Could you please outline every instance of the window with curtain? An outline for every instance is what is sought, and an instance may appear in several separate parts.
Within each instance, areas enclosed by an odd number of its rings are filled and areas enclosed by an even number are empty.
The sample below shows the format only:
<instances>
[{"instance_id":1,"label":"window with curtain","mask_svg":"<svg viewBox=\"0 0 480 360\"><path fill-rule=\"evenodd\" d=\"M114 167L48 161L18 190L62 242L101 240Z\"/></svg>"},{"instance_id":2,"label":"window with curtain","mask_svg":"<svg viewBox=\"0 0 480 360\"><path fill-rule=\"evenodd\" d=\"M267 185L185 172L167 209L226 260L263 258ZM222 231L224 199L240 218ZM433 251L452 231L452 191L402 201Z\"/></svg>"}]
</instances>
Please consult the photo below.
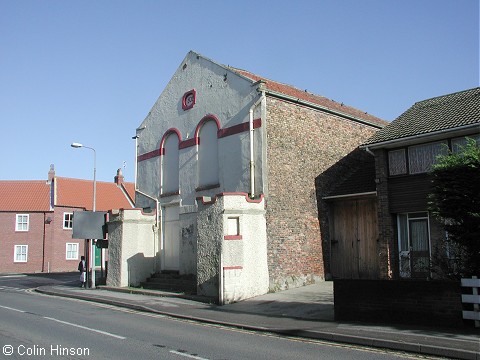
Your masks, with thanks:
<instances>
[{"instance_id":1,"label":"window with curtain","mask_svg":"<svg viewBox=\"0 0 480 360\"><path fill-rule=\"evenodd\" d=\"M66 246L66 259L69 260L78 260L78 243L67 243Z\"/></svg>"},{"instance_id":2,"label":"window with curtain","mask_svg":"<svg viewBox=\"0 0 480 360\"><path fill-rule=\"evenodd\" d=\"M28 245L15 245L15 253L14 262L27 262L28 256Z\"/></svg>"},{"instance_id":3,"label":"window with curtain","mask_svg":"<svg viewBox=\"0 0 480 360\"><path fill-rule=\"evenodd\" d=\"M406 158L405 149L400 149L398 150L393 150L388 152L389 168L389 174L392 175L398 175L405 174L407 173Z\"/></svg>"},{"instance_id":4,"label":"window with curtain","mask_svg":"<svg viewBox=\"0 0 480 360\"><path fill-rule=\"evenodd\" d=\"M453 153L457 153L461 151L461 148L467 144L467 139L473 139L477 142L477 146L480 146L480 134L476 134L478 135L470 135L466 137L455 138L451 140L452 150Z\"/></svg>"},{"instance_id":5,"label":"window with curtain","mask_svg":"<svg viewBox=\"0 0 480 360\"><path fill-rule=\"evenodd\" d=\"M29 229L29 214L17 214L16 217L16 231L28 231Z\"/></svg>"},{"instance_id":6,"label":"window with curtain","mask_svg":"<svg viewBox=\"0 0 480 360\"><path fill-rule=\"evenodd\" d=\"M408 147L409 165L409 173L412 174L424 173L430 171L432 166L436 161L437 156L440 155L446 154L448 150L446 146L447 143L445 141L441 142L431 143Z\"/></svg>"}]
</instances>

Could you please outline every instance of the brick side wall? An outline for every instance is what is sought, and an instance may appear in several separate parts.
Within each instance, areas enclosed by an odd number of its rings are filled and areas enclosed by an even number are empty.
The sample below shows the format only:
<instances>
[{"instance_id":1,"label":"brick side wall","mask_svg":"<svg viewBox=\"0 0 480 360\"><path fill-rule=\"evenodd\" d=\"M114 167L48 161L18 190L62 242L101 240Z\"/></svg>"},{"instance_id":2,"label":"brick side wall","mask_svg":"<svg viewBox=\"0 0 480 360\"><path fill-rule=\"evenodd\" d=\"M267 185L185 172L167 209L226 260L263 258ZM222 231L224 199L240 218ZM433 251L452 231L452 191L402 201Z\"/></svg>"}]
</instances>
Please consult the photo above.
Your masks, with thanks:
<instances>
[{"instance_id":1,"label":"brick side wall","mask_svg":"<svg viewBox=\"0 0 480 360\"><path fill-rule=\"evenodd\" d=\"M465 323L462 318L461 288L459 282L447 281L420 281L413 280L403 281L381 280L339 280L335 279L334 287L335 321L365 321L373 323L390 323L424 325L435 325L449 327L463 327Z\"/></svg>"},{"instance_id":2,"label":"brick side wall","mask_svg":"<svg viewBox=\"0 0 480 360\"><path fill-rule=\"evenodd\" d=\"M385 279L394 277L398 277L398 252L395 245L394 222L389 209L388 184L388 175L387 152L384 150L377 150L375 153L375 162L377 185L378 215L379 237L379 262L380 278Z\"/></svg>"},{"instance_id":3,"label":"brick side wall","mask_svg":"<svg viewBox=\"0 0 480 360\"><path fill-rule=\"evenodd\" d=\"M325 276L321 236L315 186L315 178L352 151L373 134L377 129L323 112L277 99L268 97L266 122L267 138L267 158L268 164L267 211L266 215L268 244L268 264L271 290L278 290L303 285ZM321 219L328 214L320 214Z\"/></svg>"}]
</instances>

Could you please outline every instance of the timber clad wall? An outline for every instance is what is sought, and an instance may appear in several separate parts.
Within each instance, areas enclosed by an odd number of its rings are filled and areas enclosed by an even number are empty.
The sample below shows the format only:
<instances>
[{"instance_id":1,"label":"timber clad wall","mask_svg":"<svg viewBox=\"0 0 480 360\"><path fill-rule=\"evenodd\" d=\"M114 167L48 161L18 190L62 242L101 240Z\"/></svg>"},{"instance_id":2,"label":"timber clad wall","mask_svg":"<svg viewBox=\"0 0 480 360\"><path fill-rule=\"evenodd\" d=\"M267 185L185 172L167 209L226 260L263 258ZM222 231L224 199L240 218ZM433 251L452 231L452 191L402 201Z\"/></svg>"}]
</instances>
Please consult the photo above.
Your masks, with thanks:
<instances>
[{"instance_id":1,"label":"timber clad wall","mask_svg":"<svg viewBox=\"0 0 480 360\"><path fill-rule=\"evenodd\" d=\"M430 180L428 174L421 174L417 175L410 175L399 177L393 177L388 179L389 205L390 213L399 213L419 211L425 211L428 205L427 202L428 195L430 191Z\"/></svg>"},{"instance_id":2,"label":"timber clad wall","mask_svg":"<svg viewBox=\"0 0 480 360\"><path fill-rule=\"evenodd\" d=\"M268 180L267 209L266 213L268 246L268 264L271 290L277 290L312 282L317 278L323 278L325 274L322 247L329 248L328 243L322 243L319 220L328 225L327 212L319 214L316 197L315 178L355 149L363 142L374 134L377 129L327 113L267 96L267 112L266 117ZM330 264L324 264L327 269Z\"/></svg>"}]
</instances>

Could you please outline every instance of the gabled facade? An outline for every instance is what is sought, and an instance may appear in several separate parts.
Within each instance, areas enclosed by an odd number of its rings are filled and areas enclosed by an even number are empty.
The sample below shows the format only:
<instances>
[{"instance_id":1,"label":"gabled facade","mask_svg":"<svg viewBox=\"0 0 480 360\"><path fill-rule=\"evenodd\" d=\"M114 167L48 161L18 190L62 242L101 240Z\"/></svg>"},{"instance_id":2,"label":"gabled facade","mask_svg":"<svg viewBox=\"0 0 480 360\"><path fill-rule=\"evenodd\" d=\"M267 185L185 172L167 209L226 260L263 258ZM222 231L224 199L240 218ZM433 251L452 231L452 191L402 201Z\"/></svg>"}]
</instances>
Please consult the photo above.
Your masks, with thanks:
<instances>
[{"instance_id":1,"label":"gabled facade","mask_svg":"<svg viewBox=\"0 0 480 360\"><path fill-rule=\"evenodd\" d=\"M378 204L380 270L381 278L431 278L430 265L432 254L446 236L442 225L437 222L428 211L428 194L430 190L430 179L428 174L437 155L444 154L448 150L457 151L459 145L465 144L467 136L480 142L480 88L467 90L418 102L383 129L378 132L367 142L362 147L375 155Z\"/></svg>"},{"instance_id":2,"label":"gabled facade","mask_svg":"<svg viewBox=\"0 0 480 360\"><path fill-rule=\"evenodd\" d=\"M0 181L0 243L2 251L0 253L0 273L26 273L76 271L80 256L84 254L84 240L72 239L73 211L79 211L92 210L93 188L93 181L56 177L52 166L50 170L48 180L30 181ZM97 211L104 211L121 208L132 208L134 196L134 183L123 183L123 177L120 172L115 178L117 183L97 182Z\"/></svg>"},{"instance_id":3,"label":"gabled facade","mask_svg":"<svg viewBox=\"0 0 480 360\"><path fill-rule=\"evenodd\" d=\"M172 270L196 276L198 293L208 295L217 291L229 301L233 301L267 292L298 286L326 278L324 243L320 230L321 217L317 200L316 177L364 142L387 123L378 118L340 103L231 67L220 65L191 51L183 61L145 119L137 129L137 182L136 207L158 210L158 238L157 271Z\"/></svg>"}]
</instances>

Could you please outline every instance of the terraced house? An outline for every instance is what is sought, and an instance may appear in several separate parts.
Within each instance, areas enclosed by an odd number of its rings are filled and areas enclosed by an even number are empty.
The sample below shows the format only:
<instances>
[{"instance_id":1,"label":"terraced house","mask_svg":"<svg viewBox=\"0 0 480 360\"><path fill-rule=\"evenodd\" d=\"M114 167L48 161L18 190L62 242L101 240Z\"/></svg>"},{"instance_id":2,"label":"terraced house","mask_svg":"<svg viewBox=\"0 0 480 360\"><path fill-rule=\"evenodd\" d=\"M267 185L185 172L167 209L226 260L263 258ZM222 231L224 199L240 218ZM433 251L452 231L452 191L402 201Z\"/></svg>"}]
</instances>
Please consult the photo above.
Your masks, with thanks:
<instances>
[{"instance_id":1,"label":"terraced house","mask_svg":"<svg viewBox=\"0 0 480 360\"><path fill-rule=\"evenodd\" d=\"M116 238L110 245L110 256L114 245L114 255L118 272L109 279L111 285L121 286L137 284L151 272L175 272L195 277L198 294L217 296L224 302L235 301L261 294L323 280L328 274L328 240L321 237L320 225L323 214L319 212L315 179L364 142L387 123L382 120L352 107L233 67L221 65L194 52L189 52L136 132L137 150L137 181L136 206L157 215L140 215L127 211L113 216L108 236ZM143 232L127 228L142 221L150 222ZM149 265L141 273L132 266L140 264L135 260L149 261ZM129 231L145 234L143 238L130 239L125 236ZM339 174L332 174L325 182L335 183ZM158 230L151 232L152 225Z\"/></svg>"},{"instance_id":2,"label":"terraced house","mask_svg":"<svg viewBox=\"0 0 480 360\"><path fill-rule=\"evenodd\" d=\"M93 188L91 180L74 179L55 176L53 164L48 174L48 179L23 181L13 180L0 180L0 242L2 250L0 254L0 273L26 273L76 271L80 256L84 254L84 240L72 239L73 211L92 211ZM98 211L107 211L111 209L126 208L133 208L134 184L123 182L123 177L120 172L115 178L115 183L97 182L97 202L96 207ZM102 266L99 248L96 255L96 266Z\"/></svg>"}]
</instances>

